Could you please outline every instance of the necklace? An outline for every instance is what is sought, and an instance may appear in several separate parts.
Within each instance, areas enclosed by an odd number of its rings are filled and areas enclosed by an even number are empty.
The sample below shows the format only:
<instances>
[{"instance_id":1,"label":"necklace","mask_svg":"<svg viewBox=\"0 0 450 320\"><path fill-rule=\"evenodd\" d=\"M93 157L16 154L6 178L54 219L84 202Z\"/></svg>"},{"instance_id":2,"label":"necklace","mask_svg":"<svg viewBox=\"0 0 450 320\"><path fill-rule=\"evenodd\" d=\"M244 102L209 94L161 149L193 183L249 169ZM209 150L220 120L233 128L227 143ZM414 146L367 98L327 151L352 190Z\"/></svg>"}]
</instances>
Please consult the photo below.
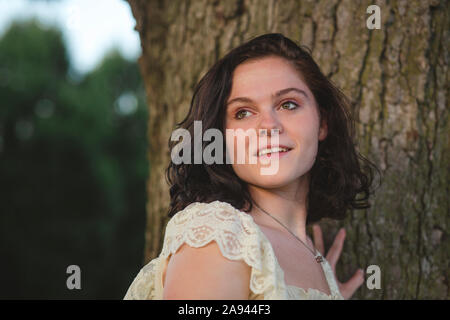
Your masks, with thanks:
<instances>
[{"instance_id":1,"label":"necklace","mask_svg":"<svg viewBox=\"0 0 450 320\"><path fill-rule=\"evenodd\" d=\"M283 227L293 236L305 246L313 255L314 256L317 263L321 263L323 262L323 258L314 246L315 252L312 250L298 237L288 228L282 223L277 219L266 211L261 208L254 202L255 205L258 209L272 218L276 221Z\"/></svg>"}]
</instances>

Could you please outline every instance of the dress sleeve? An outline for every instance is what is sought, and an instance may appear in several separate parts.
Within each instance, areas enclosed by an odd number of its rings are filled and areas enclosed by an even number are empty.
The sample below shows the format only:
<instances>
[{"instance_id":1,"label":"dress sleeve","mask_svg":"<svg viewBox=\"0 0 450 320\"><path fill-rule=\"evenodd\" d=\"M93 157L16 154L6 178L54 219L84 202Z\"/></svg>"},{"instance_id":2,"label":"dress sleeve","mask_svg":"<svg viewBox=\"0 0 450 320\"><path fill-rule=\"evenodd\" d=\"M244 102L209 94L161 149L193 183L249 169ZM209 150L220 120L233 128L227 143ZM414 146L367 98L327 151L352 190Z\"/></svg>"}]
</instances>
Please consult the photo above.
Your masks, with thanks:
<instances>
[{"instance_id":1,"label":"dress sleeve","mask_svg":"<svg viewBox=\"0 0 450 320\"><path fill-rule=\"evenodd\" d=\"M226 202L215 201L210 203L203 203L197 202L190 205L175 215L167 224L162 251L160 257L165 260L173 254L185 243L196 248L205 246L212 241L216 242L223 256L231 260L242 260L251 267L250 289L251 293L249 299L286 299L286 290L283 278L283 274L276 265L276 259L268 241L250 216L244 212L238 210Z\"/></svg>"}]
</instances>

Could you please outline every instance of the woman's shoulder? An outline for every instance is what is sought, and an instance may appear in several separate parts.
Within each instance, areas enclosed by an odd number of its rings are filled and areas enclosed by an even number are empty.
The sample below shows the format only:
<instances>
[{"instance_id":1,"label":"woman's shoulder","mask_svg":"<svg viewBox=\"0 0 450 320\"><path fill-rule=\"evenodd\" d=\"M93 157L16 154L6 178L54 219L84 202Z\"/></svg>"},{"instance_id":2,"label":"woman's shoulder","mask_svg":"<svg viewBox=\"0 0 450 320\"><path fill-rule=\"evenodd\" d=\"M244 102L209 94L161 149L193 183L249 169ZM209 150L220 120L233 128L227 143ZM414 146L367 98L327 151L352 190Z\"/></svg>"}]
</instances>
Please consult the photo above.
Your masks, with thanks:
<instances>
[{"instance_id":1,"label":"woman's shoulder","mask_svg":"<svg viewBox=\"0 0 450 320\"><path fill-rule=\"evenodd\" d=\"M241 258L248 246L257 245L260 240L260 235L257 227L250 215L237 209L227 202L217 200L209 203L203 202L196 202L192 203L174 215L167 224L164 239L162 254L166 256L175 253L180 246L185 243L192 247L200 247L204 246L212 241L216 242L224 256L233 260Z\"/></svg>"},{"instance_id":2,"label":"woman's shoulder","mask_svg":"<svg viewBox=\"0 0 450 320\"><path fill-rule=\"evenodd\" d=\"M269 241L254 221L251 215L238 209L226 202L217 200L209 203L201 202L194 202L178 212L168 222L165 233L163 247L160 257L164 259L175 253L185 244L191 247L198 248L206 246L215 241L222 256L230 260L241 260L251 267L250 289L253 297L264 295L265 299L284 299L286 294L284 284L282 270L278 268L275 256Z\"/></svg>"}]
</instances>

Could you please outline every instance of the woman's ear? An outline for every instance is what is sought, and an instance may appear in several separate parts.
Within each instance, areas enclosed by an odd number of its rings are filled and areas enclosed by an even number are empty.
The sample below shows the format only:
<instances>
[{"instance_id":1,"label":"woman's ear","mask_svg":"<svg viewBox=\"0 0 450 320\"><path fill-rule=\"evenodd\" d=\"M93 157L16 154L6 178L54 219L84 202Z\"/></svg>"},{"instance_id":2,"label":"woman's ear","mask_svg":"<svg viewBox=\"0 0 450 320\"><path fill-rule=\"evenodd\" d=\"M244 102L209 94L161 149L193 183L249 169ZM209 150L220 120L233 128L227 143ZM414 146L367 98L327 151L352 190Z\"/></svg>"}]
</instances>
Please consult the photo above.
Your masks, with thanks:
<instances>
[{"instance_id":1,"label":"woman's ear","mask_svg":"<svg viewBox=\"0 0 450 320\"><path fill-rule=\"evenodd\" d=\"M327 136L328 132L327 121L326 123L325 119L322 119L321 121L321 125L319 129L319 141L320 141L324 140Z\"/></svg>"}]
</instances>

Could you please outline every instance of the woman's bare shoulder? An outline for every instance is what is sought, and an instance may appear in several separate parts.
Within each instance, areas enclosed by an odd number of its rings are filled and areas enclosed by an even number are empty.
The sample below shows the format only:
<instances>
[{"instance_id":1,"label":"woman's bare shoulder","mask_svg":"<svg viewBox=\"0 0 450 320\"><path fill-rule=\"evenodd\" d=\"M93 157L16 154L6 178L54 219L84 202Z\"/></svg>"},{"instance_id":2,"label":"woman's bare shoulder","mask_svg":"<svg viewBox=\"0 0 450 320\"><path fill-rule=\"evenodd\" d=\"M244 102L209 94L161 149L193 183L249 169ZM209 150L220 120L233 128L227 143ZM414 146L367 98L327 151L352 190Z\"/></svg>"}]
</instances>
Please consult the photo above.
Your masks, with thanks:
<instances>
[{"instance_id":1,"label":"woman's bare shoulder","mask_svg":"<svg viewBox=\"0 0 450 320\"><path fill-rule=\"evenodd\" d=\"M223 256L219 247L215 241L212 241L206 245L198 248L183 244L176 253L171 256L167 266L166 272L163 276L164 287L163 292L163 299L185 299L189 300L200 299L215 299L219 300L238 299L248 299L250 291L249 287L251 272L251 268L242 260L231 260Z\"/></svg>"}]
</instances>

